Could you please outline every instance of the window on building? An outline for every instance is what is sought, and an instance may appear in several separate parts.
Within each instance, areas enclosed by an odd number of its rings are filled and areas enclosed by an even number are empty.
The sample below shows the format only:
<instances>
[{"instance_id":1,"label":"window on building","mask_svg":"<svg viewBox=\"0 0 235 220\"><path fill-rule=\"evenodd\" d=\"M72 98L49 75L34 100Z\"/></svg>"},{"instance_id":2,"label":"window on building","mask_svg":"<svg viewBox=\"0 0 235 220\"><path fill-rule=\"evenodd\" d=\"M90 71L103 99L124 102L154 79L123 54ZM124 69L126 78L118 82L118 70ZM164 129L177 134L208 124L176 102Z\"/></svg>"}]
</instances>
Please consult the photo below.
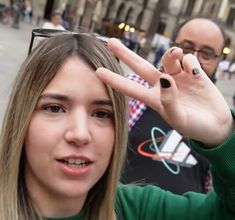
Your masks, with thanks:
<instances>
[{"instance_id":1,"label":"window on building","mask_svg":"<svg viewBox=\"0 0 235 220\"><path fill-rule=\"evenodd\" d=\"M191 16L192 14L195 3L195 0L188 0L187 8L186 9L184 15L187 16Z\"/></svg>"},{"instance_id":2,"label":"window on building","mask_svg":"<svg viewBox=\"0 0 235 220\"><path fill-rule=\"evenodd\" d=\"M234 27L235 13L235 8L231 8L227 19L226 24L231 27Z\"/></svg>"}]
</instances>

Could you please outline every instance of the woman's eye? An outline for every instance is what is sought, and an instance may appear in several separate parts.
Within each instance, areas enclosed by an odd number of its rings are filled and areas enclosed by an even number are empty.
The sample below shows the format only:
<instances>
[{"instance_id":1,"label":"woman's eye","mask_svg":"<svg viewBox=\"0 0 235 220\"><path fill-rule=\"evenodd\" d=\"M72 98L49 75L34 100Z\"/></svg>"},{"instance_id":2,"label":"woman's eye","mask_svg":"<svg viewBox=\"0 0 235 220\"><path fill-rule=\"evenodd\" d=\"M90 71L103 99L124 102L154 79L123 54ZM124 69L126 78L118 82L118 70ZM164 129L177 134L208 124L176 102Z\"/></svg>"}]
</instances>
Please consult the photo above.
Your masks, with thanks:
<instances>
[{"instance_id":1,"label":"woman's eye","mask_svg":"<svg viewBox=\"0 0 235 220\"><path fill-rule=\"evenodd\" d=\"M51 104L43 106L43 110L45 110L49 112L56 113L60 113L65 112L64 108L61 106L57 104Z\"/></svg>"},{"instance_id":2,"label":"woman's eye","mask_svg":"<svg viewBox=\"0 0 235 220\"><path fill-rule=\"evenodd\" d=\"M108 119L113 117L113 113L105 111L97 111L91 115L93 115L95 117Z\"/></svg>"}]
</instances>

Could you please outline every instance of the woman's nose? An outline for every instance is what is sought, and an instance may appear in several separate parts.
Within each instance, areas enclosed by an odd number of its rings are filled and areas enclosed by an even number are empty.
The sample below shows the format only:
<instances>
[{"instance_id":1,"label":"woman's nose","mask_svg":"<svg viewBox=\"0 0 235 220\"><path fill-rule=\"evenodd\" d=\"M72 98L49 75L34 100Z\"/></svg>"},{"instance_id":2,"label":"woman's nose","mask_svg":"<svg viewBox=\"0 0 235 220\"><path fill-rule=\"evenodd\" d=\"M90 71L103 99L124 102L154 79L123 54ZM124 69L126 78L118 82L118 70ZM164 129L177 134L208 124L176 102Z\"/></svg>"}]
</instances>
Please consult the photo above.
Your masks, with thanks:
<instances>
[{"instance_id":1,"label":"woman's nose","mask_svg":"<svg viewBox=\"0 0 235 220\"><path fill-rule=\"evenodd\" d=\"M65 132L65 140L68 142L73 144L74 145L80 146L88 144L91 140L91 132L89 128L89 117L85 114L77 114L75 115L67 117L69 118L67 122L67 128Z\"/></svg>"}]
</instances>

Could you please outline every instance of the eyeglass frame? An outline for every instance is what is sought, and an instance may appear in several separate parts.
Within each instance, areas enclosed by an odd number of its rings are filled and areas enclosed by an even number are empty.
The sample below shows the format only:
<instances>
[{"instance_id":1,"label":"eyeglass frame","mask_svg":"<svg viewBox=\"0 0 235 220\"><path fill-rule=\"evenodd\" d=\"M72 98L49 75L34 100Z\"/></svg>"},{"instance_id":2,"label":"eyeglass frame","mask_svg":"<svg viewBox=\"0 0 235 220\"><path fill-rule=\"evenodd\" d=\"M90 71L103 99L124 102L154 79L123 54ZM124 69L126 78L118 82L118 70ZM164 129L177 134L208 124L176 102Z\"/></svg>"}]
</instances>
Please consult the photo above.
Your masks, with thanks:
<instances>
[{"instance_id":1,"label":"eyeglass frame","mask_svg":"<svg viewBox=\"0 0 235 220\"><path fill-rule=\"evenodd\" d=\"M33 47L35 37L42 37L47 38L57 35L55 34L59 34L68 33L70 31L63 30L49 29L39 28L37 29L33 29L31 33L31 38L28 51L28 56L31 52Z\"/></svg>"},{"instance_id":2,"label":"eyeglass frame","mask_svg":"<svg viewBox=\"0 0 235 220\"><path fill-rule=\"evenodd\" d=\"M28 57L32 51L33 46L34 42L34 39L37 37L42 37L47 38L63 34L79 34L79 33L66 30L50 29L40 28L36 28L38 29L33 29L31 33L31 38L28 51ZM107 41L103 39L102 40L102 36L96 36L94 33L93 36L97 37L100 40L106 45L107 45ZM92 36L92 35L93 34L83 32L83 34L88 34Z\"/></svg>"},{"instance_id":3,"label":"eyeglass frame","mask_svg":"<svg viewBox=\"0 0 235 220\"><path fill-rule=\"evenodd\" d=\"M212 57L208 59L204 59L200 54L202 54L202 50L200 49L198 50L193 47L189 49L193 49L190 51L192 52L184 53L184 48L180 45L182 45L182 41L181 43L171 42L170 43L170 47L171 47L175 46L180 48L182 49L184 54L194 54L196 51L198 54L198 59L203 61L207 61L208 62L216 58L218 58L222 56L222 52L221 54L215 54L217 53L213 51L213 48L211 48L213 53L214 53Z\"/></svg>"}]
</instances>

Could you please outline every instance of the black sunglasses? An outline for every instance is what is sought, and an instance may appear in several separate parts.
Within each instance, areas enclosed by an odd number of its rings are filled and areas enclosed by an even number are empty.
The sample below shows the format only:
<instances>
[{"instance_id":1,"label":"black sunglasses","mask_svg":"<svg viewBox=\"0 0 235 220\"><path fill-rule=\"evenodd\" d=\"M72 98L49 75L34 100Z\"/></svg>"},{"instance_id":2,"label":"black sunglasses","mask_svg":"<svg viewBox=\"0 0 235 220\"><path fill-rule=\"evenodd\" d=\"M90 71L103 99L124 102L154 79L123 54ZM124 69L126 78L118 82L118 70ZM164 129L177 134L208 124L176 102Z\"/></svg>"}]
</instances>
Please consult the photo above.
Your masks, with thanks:
<instances>
[{"instance_id":1,"label":"black sunglasses","mask_svg":"<svg viewBox=\"0 0 235 220\"><path fill-rule=\"evenodd\" d=\"M68 31L59 30L53 29L46 29L41 28L37 29L33 29L31 33L31 38L28 51L28 56L31 53L34 43L36 37L40 37L47 38L61 34L64 34L68 32Z\"/></svg>"},{"instance_id":2,"label":"black sunglasses","mask_svg":"<svg viewBox=\"0 0 235 220\"><path fill-rule=\"evenodd\" d=\"M31 38L28 51L28 55L30 54L34 45L35 39L36 37L43 38L47 38L63 34L73 34L75 35L80 33L74 32L73 32L65 30L47 29L40 28L38 29L33 29L31 33ZM96 37L98 39L104 43L107 47L107 40L106 38L99 35L88 33L83 33L81 34L85 34Z\"/></svg>"}]
</instances>

